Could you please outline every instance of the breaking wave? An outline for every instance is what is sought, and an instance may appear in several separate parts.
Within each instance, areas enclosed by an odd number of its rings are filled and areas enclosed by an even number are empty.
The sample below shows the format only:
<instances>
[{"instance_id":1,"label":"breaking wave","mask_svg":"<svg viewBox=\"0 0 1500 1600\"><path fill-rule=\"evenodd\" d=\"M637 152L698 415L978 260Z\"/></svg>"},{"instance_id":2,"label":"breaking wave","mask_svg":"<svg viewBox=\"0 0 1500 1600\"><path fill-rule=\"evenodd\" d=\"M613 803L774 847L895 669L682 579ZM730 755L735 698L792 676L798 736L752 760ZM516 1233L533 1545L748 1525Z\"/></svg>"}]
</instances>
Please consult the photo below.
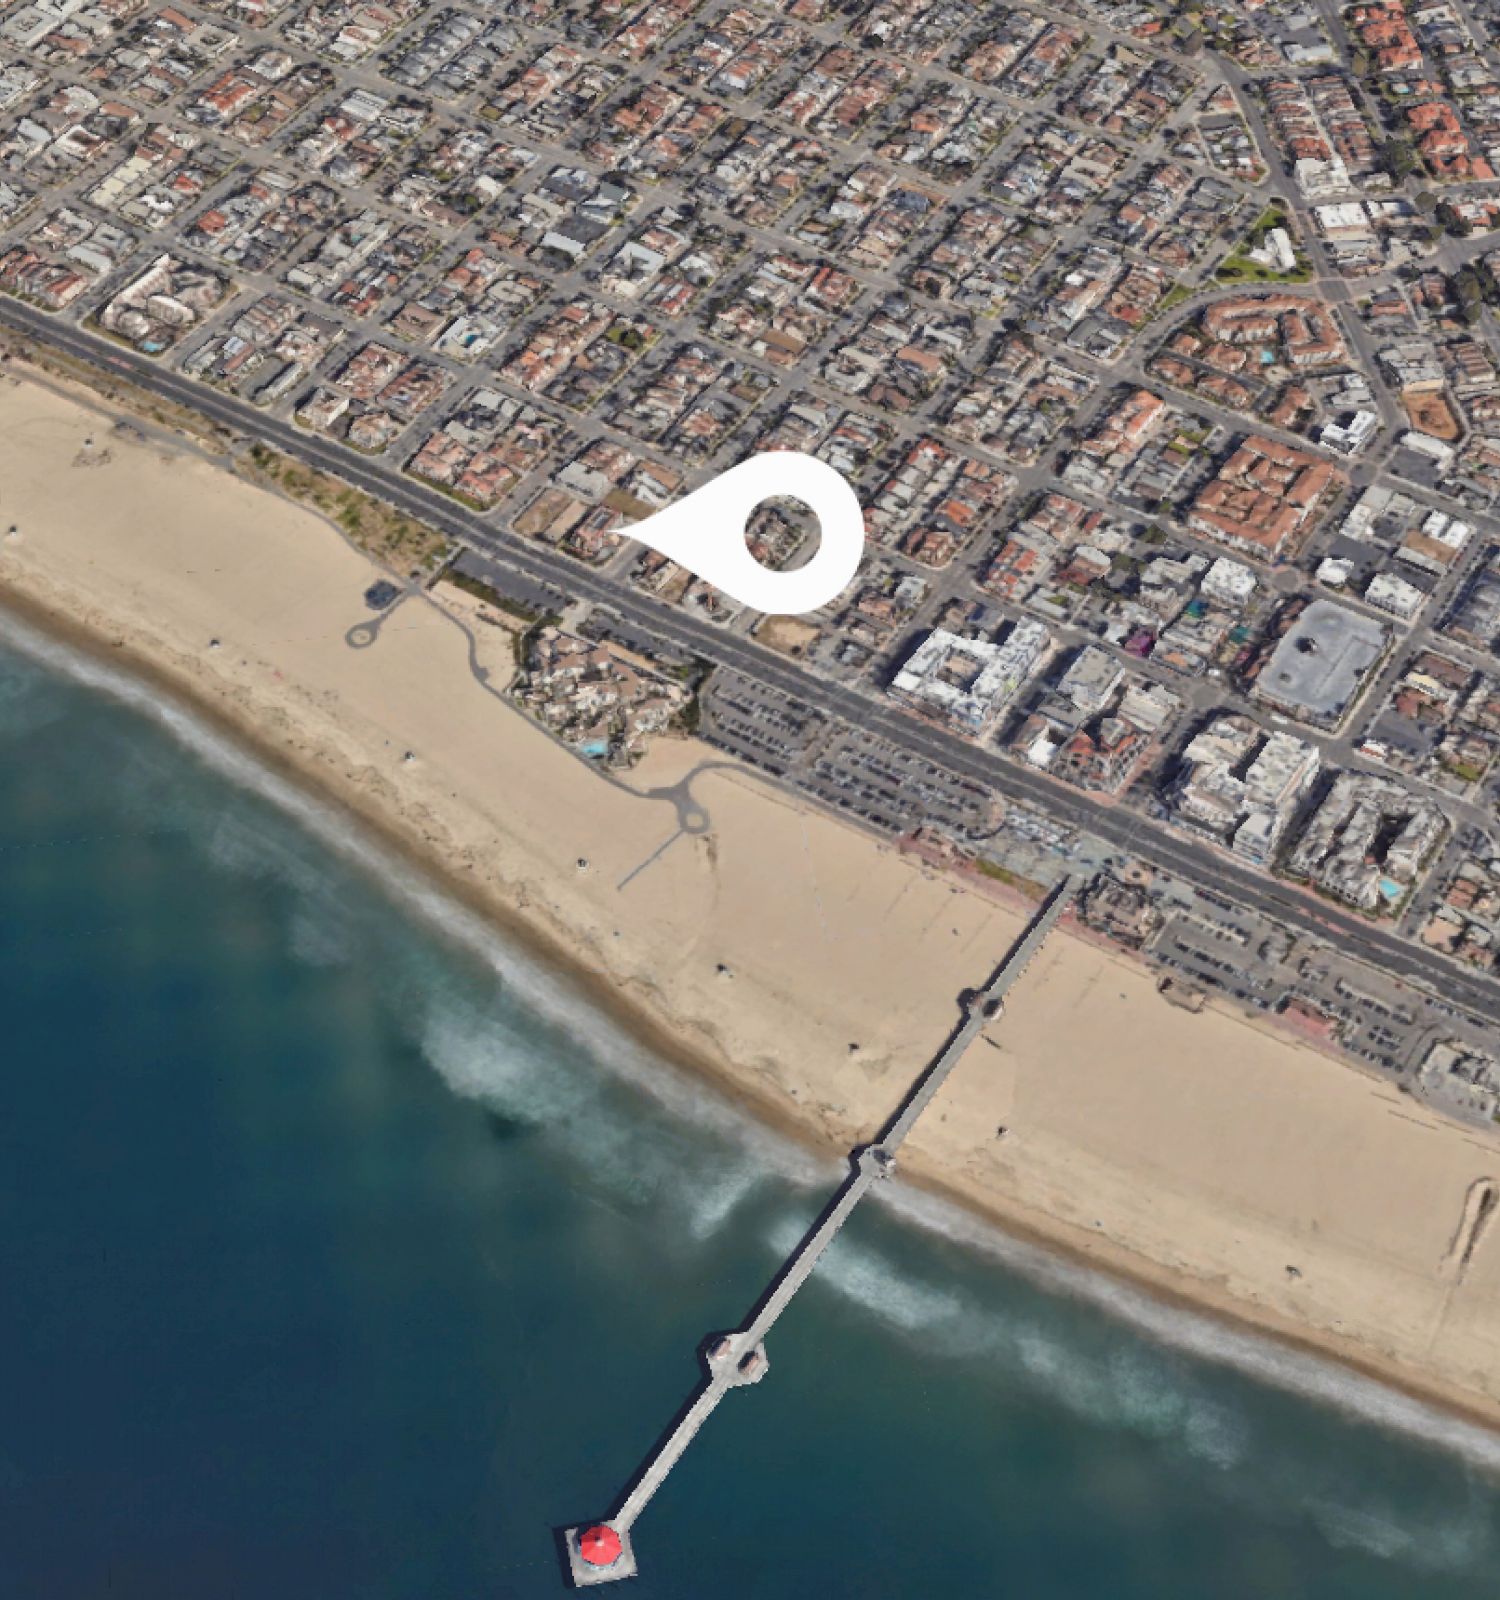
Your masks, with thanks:
<instances>
[{"instance_id":1,"label":"breaking wave","mask_svg":"<svg viewBox=\"0 0 1500 1600\"><path fill-rule=\"evenodd\" d=\"M1179 1372L1151 1346L1088 1348L1082 1339L1070 1339L1053 1318L994 1302L961 1288L934 1284L898 1267L882 1252L845 1235L837 1240L819 1265L814 1281L919 1344L923 1353L980 1364L988 1378L1055 1403L1091 1422L1177 1443L1199 1458L1224 1469L1238 1464L1245 1451L1244 1428L1230 1409L1196 1390L1190 1374ZM770 1229L769 1241L779 1256L788 1252L801 1237L797 1226L787 1219Z\"/></svg>"},{"instance_id":2,"label":"breaking wave","mask_svg":"<svg viewBox=\"0 0 1500 1600\"><path fill-rule=\"evenodd\" d=\"M559 1143L574 1143L597 1181L621 1201L677 1200L695 1237L713 1230L768 1176L800 1186L827 1182L835 1164L803 1151L644 1046L557 968L505 936L328 804L278 774L201 718L143 680L96 660L0 610L0 636L43 666L146 716L218 775L267 802L320 845L356 868L424 926L481 963L496 984L491 1003L478 1008L460 992L436 994L430 962L406 974L405 1014L418 1018L419 1043L450 1087L523 1125L544 1126ZM189 827L216 865L238 874L274 878L297 893L290 934L294 953L318 965L348 959L357 946L352 911L336 874L296 835L239 810L203 815L202 797L182 794L169 766L135 750L121 794L140 814ZM649 1142L626 1134L618 1116L579 1117L584 1101L607 1093L610 1079L627 1083L668 1114L654 1119ZM703 1149L704 1132L717 1148Z\"/></svg>"},{"instance_id":3,"label":"breaking wave","mask_svg":"<svg viewBox=\"0 0 1500 1600\"><path fill-rule=\"evenodd\" d=\"M1449 1474L1467 1464L1492 1472L1500 1462L1500 1439L1332 1365L1158 1304L1148 1296L1009 1240L997 1239L962 1215L950 1228L942 1204L917 1195L912 1221L975 1247L1046 1292L1047 1300L991 1282L935 1282L904 1262L908 1243L898 1240L889 1253L845 1233L829 1248L809 1286L848 1302L913 1346L913 1358L960 1360L976 1388L997 1387L1009 1398L1063 1408L1087 1424L1148 1439L1212 1473L1218 1495L1272 1522L1304 1517L1327 1542L1431 1574L1470 1575L1488 1569L1500 1551L1489 1495L1445 1492L1440 1484L1425 1482L1401 1497L1372 1485L1365 1469L1369 1448L1353 1434L1329 1447L1287 1448L1288 1415L1269 1416L1255 1385L1226 1387L1212 1368L1231 1367L1254 1380L1337 1409L1353 1431L1368 1423L1444 1449ZM780 1257L800 1241L802 1224L785 1215L767 1229L766 1244ZM1112 1336L1095 1320L1068 1319L1067 1302L1085 1302L1144 1338Z\"/></svg>"},{"instance_id":4,"label":"breaking wave","mask_svg":"<svg viewBox=\"0 0 1500 1600\"><path fill-rule=\"evenodd\" d=\"M539 1047L535 1029L522 1014L507 1006L486 1007L452 993L430 1001L419 1039L424 1053L454 1093L479 1101L512 1124L532 1130L569 1155L571 1164L612 1202L631 1207L663 1206L676 1214L694 1240L706 1239L770 1176L756 1149L744 1143L706 1139L702 1131L683 1117L656 1119L643 1130L639 1116L617 1115L614 1084L575 1052Z\"/></svg>"},{"instance_id":5,"label":"breaking wave","mask_svg":"<svg viewBox=\"0 0 1500 1600\"><path fill-rule=\"evenodd\" d=\"M430 965L405 971L406 1007L423 1053L450 1088L566 1150L610 1199L625 1205L666 1204L698 1241L710 1235L771 1176L802 1189L836 1183L836 1166L805 1154L635 1042L568 979L484 922L322 802L284 779L154 688L0 612L0 635L41 665L148 717L218 774L268 802L455 946L480 959L494 985L493 1004L476 1000L473 985L441 986ZM987 1258L1050 1294L1089 1304L1146 1339L1136 1347L1070 1338L1044 1316L896 1267L886 1255L846 1235L830 1251L813 1282L936 1355L986 1365L1005 1382L1099 1423L1169 1442L1250 1497L1255 1479L1275 1482L1281 1499L1295 1492L1326 1539L1432 1570L1456 1571L1496 1557L1495 1534L1479 1506L1457 1507L1416 1527L1393 1503L1352 1497L1269 1458L1247 1406L1210 1396L1201 1378L1172 1358L1175 1351L1444 1450L1489 1473L1500 1473L1500 1437L1339 1366L1178 1307L1007 1236L931 1195L892 1185L876 1192L901 1220ZM283 832L225 812L198 833L215 862L233 872L273 874L299 897L289 932L303 960L324 965L352 959L362 932L336 876ZM607 1114L622 1081L662 1108L643 1139L638 1121ZM0 730L14 709L47 702L21 672L0 677ZM171 804L170 779L145 762L137 772L140 803ZM765 1242L779 1255L798 1240L802 1226L779 1206Z\"/></svg>"},{"instance_id":6,"label":"breaking wave","mask_svg":"<svg viewBox=\"0 0 1500 1600\"><path fill-rule=\"evenodd\" d=\"M910 1222L997 1261L1045 1291L1094 1306L1161 1346L1241 1373L1364 1422L1443 1448L1491 1474L1500 1474L1500 1434L1429 1405L1333 1361L1162 1300L1117 1278L1092 1270L1002 1233L937 1197L904 1187L877 1191L881 1202Z\"/></svg>"}]
</instances>

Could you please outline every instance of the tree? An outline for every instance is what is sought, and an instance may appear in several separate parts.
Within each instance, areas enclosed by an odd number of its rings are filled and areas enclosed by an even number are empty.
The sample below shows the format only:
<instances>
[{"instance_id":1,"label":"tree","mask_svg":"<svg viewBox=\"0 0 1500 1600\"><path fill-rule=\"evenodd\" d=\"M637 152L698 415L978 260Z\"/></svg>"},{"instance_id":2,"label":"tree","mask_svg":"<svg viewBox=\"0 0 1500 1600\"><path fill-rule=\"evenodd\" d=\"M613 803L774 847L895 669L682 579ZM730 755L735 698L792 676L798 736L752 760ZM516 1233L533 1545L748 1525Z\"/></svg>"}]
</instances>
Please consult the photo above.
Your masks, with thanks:
<instances>
[{"instance_id":1,"label":"tree","mask_svg":"<svg viewBox=\"0 0 1500 1600\"><path fill-rule=\"evenodd\" d=\"M1395 182L1402 182L1417 169L1418 163L1416 151L1410 140L1401 136L1393 136L1382 145L1380 152L1381 163Z\"/></svg>"}]
</instances>

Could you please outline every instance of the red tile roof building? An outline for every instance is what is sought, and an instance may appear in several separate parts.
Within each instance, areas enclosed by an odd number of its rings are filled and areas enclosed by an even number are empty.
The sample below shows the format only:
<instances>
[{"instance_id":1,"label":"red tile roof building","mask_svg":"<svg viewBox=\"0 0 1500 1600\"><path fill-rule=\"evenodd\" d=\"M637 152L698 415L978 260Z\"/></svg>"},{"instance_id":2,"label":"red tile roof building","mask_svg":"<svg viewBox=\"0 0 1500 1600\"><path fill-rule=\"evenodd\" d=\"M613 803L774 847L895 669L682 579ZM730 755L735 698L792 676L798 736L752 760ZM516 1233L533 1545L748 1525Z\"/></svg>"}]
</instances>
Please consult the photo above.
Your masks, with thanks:
<instances>
[{"instance_id":1,"label":"red tile roof building","mask_svg":"<svg viewBox=\"0 0 1500 1600\"><path fill-rule=\"evenodd\" d=\"M1267 560L1281 557L1312 524L1314 511L1343 478L1328 462L1307 452L1253 434L1242 441L1211 482L1202 489L1188 512L1188 526L1232 547Z\"/></svg>"}]
</instances>

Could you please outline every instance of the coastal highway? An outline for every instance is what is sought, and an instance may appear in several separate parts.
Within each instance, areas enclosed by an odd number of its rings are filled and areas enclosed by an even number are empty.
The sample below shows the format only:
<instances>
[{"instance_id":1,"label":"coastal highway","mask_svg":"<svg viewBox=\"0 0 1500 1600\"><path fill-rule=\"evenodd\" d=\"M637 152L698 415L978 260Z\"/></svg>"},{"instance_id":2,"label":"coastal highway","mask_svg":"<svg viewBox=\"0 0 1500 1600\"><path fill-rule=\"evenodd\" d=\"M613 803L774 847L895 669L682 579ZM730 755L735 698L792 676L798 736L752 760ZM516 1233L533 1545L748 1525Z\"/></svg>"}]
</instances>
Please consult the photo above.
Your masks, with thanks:
<instances>
[{"instance_id":1,"label":"coastal highway","mask_svg":"<svg viewBox=\"0 0 1500 1600\"><path fill-rule=\"evenodd\" d=\"M1124 808L1106 806L875 698L831 682L745 637L732 635L577 563L554 550L487 525L437 492L325 438L266 415L247 403L162 368L123 348L14 301L0 299L0 324L101 368L125 375L141 388L203 414L215 423L262 441L391 504L493 560L584 600L604 605L678 649L732 668L1012 799L1016 799L1194 884L1207 884L1254 910L1339 945L1342 952L1417 984L1484 1019L1500 1022L1500 984L1264 874L1247 869L1219 852Z\"/></svg>"}]
</instances>

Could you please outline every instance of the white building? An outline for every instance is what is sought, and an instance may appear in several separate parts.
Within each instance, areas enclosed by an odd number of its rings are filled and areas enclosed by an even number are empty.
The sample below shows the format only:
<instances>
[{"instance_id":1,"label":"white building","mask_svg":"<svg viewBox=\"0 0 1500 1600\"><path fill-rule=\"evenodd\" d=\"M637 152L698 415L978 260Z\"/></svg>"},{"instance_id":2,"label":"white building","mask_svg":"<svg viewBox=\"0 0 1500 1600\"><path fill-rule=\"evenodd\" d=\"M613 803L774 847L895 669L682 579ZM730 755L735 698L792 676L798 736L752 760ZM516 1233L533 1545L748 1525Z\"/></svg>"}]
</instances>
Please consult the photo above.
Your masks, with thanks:
<instances>
[{"instance_id":1,"label":"white building","mask_svg":"<svg viewBox=\"0 0 1500 1600\"><path fill-rule=\"evenodd\" d=\"M1455 453L1451 445L1430 435L1415 431L1408 431L1401 436L1399 443L1401 447L1426 456L1442 467L1448 467Z\"/></svg>"},{"instance_id":2,"label":"white building","mask_svg":"<svg viewBox=\"0 0 1500 1600\"><path fill-rule=\"evenodd\" d=\"M1220 557L1213 562L1201 580L1200 591L1205 597L1234 609L1241 609L1250 601L1256 586L1256 580L1251 567L1227 557Z\"/></svg>"},{"instance_id":3,"label":"white building","mask_svg":"<svg viewBox=\"0 0 1500 1600\"><path fill-rule=\"evenodd\" d=\"M1278 273L1287 274L1296 270L1297 258L1288 232L1283 226L1269 229L1260 246L1248 253L1250 258Z\"/></svg>"},{"instance_id":4,"label":"white building","mask_svg":"<svg viewBox=\"0 0 1500 1600\"><path fill-rule=\"evenodd\" d=\"M1124 669L1116 658L1098 646L1087 645L1079 651L1057 684L1057 695L1070 703L1076 716L1086 718L1104 709L1113 697L1124 677Z\"/></svg>"},{"instance_id":5,"label":"white building","mask_svg":"<svg viewBox=\"0 0 1500 1600\"><path fill-rule=\"evenodd\" d=\"M1356 410L1341 419L1324 423L1319 435L1319 443L1325 447L1336 450L1345 455L1353 455L1365 447L1373 438L1378 430L1379 419L1376 411Z\"/></svg>"},{"instance_id":6,"label":"white building","mask_svg":"<svg viewBox=\"0 0 1500 1600\"><path fill-rule=\"evenodd\" d=\"M1352 187L1346 165L1340 157L1334 156L1327 159L1304 157L1295 162L1293 172L1296 183L1306 198L1312 201L1322 200L1349 193Z\"/></svg>"},{"instance_id":7,"label":"white building","mask_svg":"<svg viewBox=\"0 0 1500 1600\"><path fill-rule=\"evenodd\" d=\"M988 731L1031 673L1042 663L1049 646L1049 634L1040 622L1026 618L1014 624L1003 643L967 639L942 629L935 629L914 651L892 681L891 696L928 714L939 716L976 735Z\"/></svg>"},{"instance_id":8,"label":"white building","mask_svg":"<svg viewBox=\"0 0 1500 1600\"><path fill-rule=\"evenodd\" d=\"M1320 760L1315 746L1287 733L1266 731L1246 716L1222 715L1193 738L1182 753L1182 769L1170 795L1180 821L1207 834L1255 864L1268 864L1301 798L1317 774Z\"/></svg>"},{"instance_id":9,"label":"white building","mask_svg":"<svg viewBox=\"0 0 1500 1600\"><path fill-rule=\"evenodd\" d=\"M1357 201L1337 204L1325 204L1313 208L1319 230L1329 240L1373 239L1374 231L1364 205Z\"/></svg>"},{"instance_id":10,"label":"white building","mask_svg":"<svg viewBox=\"0 0 1500 1600\"><path fill-rule=\"evenodd\" d=\"M1387 572L1378 572L1371 579L1366 589L1364 599L1370 604L1403 620L1409 620L1415 616L1425 602L1426 596L1422 591L1405 580Z\"/></svg>"},{"instance_id":11,"label":"white building","mask_svg":"<svg viewBox=\"0 0 1500 1600\"><path fill-rule=\"evenodd\" d=\"M1437 807L1395 782L1360 772L1343 772L1310 820L1289 860L1290 869L1363 911L1393 913L1411 892L1422 869L1447 831L1447 819Z\"/></svg>"}]
</instances>

